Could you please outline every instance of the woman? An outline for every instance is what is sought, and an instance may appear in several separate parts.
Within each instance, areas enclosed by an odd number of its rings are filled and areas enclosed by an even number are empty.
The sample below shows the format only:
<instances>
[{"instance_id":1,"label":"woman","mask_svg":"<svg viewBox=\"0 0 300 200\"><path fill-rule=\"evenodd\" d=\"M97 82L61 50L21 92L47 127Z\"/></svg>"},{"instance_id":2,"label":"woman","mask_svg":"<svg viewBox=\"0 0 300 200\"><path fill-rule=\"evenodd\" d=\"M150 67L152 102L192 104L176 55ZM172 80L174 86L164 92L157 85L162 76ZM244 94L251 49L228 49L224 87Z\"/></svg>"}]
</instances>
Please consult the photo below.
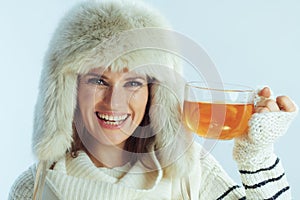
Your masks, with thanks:
<instances>
[{"instance_id":1,"label":"woman","mask_svg":"<svg viewBox=\"0 0 300 200\"><path fill-rule=\"evenodd\" d=\"M10 199L166 199L290 199L291 195L281 162L273 152L273 141L287 130L289 124L296 114L296 105L286 96L277 97L276 101L269 99L270 93L269 87L262 89L259 93L261 100L256 106L255 113L252 117L248 134L235 140L234 153L241 175L243 186L236 185L211 155L200 159L201 146L192 140L191 134L184 129L181 119L182 89L184 83L180 75L181 71L177 59L170 53L158 49L136 48L139 42L148 37L149 32L142 32L143 28L169 28L168 23L159 13L143 4L123 1L102 3L92 2L84 2L74 7L63 19L59 25L50 44L41 78L39 95L36 107L33 140L33 149L39 161L39 165L33 165L19 177L11 188ZM158 43L168 43L162 36Z\"/></svg>"}]
</instances>

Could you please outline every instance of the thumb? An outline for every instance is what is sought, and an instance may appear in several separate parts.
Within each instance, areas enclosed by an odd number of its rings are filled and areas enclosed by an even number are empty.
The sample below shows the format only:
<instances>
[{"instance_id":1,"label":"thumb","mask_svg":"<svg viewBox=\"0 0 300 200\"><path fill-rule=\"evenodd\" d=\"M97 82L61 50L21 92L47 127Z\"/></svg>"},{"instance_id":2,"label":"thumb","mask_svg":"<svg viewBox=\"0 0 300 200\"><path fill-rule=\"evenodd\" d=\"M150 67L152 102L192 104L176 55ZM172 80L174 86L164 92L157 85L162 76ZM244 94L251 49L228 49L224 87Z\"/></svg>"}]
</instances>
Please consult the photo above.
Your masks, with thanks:
<instances>
[{"instance_id":1,"label":"thumb","mask_svg":"<svg viewBox=\"0 0 300 200\"><path fill-rule=\"evenodd\" d=\"M269 98L271 95L271 91L269 87L265 87L259 91L258 94L258 95L262 97Z\"/></svg>"}]
</instances>

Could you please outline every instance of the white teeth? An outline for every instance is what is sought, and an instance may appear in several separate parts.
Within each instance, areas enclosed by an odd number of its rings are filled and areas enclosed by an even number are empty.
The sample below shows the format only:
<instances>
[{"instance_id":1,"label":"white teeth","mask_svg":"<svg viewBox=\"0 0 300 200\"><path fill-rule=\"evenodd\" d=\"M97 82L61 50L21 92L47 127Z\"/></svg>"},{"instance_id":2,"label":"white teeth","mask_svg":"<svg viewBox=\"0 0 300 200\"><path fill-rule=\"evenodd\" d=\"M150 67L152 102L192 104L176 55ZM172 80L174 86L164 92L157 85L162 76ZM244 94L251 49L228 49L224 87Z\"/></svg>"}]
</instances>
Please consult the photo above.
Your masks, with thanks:
<instances>
[{"instance_id":1,"label":"white teeth","mask_svg":"<svg viewBox=\"0 0 300 200\"><path fill-rule=\"evenodd\" d=\"M98 117L105 120L109 120L110 122L108 123L119 123L116 121L122 121L126 119L127 118L127 114L115 116L116 115L112 115L102 114L98 113ZM116 122L111 122L114 121Z\"/></svg>"},{"instance_id":2,"label":"white teeth","mask_svg":"<svg viewBox=\"0 0 300 200\"><path fill-rule=\"evenodd\" d=\"M106 121L103 123L110 125L117 125L121 124L121 121L116 122L118 121L114 122L110 121Z\"/></svg>"}]
</instances>

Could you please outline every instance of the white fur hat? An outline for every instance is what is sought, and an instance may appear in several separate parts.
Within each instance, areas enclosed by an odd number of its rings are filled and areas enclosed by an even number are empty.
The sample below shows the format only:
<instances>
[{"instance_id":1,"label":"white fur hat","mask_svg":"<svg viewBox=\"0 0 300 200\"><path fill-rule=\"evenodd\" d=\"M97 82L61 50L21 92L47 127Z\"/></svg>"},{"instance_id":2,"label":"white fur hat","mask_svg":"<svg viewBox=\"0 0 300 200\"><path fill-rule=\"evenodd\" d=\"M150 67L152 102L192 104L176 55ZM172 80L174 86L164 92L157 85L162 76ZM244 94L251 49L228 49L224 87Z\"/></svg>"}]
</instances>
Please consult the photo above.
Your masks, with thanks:
<instances>
[{"instance_id":1,"label":"white fur hat","mask_svg":"<svg viewBox=\"0 0 300 200\"><path fill-rule=\"evenodd\" d=\"M180 69L177 65L176 58L168 52L151 48L138 51L141 46L166 43L172 45L173 43L166 42L165 37L148 37L159 29L159 33L163 33L165 28L169 28L167 21L156 11L140 2L126 1L96 2L87 1L79 4L70 10L62 20L55 32L46 55L40 81L39 94L35 110L33 142L33 150L39 161L55 161L61 158L71 146L72 140L72 123L77 102L77 80L78 74L87 73L90 69L102 66L109 66L116 69L124 66L137 69L158 80L159 84L153 85L151 93L150 119L152 128L156 135L153 147L158 152L160 161L166 164L174 164L175 171L170 170L176 174L186 166L191 165L193 160L190 154L181 152L179 157L173 157L179 150L179 143L185 140L182 134L181 112L183 80L180 76Z\"/></svg>"}]
</instances>

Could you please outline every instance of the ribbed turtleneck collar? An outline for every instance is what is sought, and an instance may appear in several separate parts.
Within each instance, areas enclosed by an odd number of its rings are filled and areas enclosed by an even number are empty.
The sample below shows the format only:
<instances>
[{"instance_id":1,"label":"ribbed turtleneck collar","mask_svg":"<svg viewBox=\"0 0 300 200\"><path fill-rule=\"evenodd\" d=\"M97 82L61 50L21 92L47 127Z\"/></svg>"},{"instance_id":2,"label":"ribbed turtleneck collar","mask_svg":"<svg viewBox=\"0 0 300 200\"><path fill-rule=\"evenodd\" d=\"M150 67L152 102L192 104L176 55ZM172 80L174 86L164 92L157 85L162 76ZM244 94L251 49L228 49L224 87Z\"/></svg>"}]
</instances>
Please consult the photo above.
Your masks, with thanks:
<instances>
[{"instance_id":1,"label":"ribbed turtleneck collar","mask_svg":"<svg viewBox=\"0 0 300 200\"><path fill-rule=\"evenodd\" d=\"M132 166L128 163L123 166L109 169L110 168L97 168L92 162L85 152L80 152L78 157L74 158L67 156L63 159L57 162L54 169L48 171L46 184L50 184L57 194L65 199L135 199L147 192L154 190L162 178L162 170L154 153L149 153L149 158L151 158L152 166L155 166L155 170L151 170L139 161ZM148 158L146 162L150 162Z\"/></svg>"}]
</instances>

